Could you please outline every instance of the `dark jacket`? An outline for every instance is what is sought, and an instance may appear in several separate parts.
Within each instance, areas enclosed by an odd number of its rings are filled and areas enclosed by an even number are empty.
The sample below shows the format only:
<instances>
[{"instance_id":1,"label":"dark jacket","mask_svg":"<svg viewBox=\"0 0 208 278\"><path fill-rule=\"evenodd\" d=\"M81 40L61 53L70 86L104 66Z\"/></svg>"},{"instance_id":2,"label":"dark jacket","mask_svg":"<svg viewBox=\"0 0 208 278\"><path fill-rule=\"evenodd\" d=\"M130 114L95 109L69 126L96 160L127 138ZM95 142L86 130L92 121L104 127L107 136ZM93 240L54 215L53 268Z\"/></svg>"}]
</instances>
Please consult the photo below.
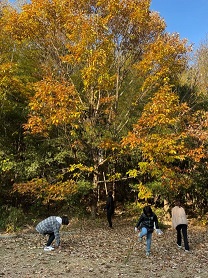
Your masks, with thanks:
<instances>
[{"instance_id":1,"label":"dark jacket","mask_svg":"<svg viewBox=\"0 0 208 278\"><path fill-rule=\"evenodd\" d=\"M107 209L107 212L111 212L113 215L114 211L114 200L112 196L108 196L106 204L105 209Z\"/></svg>"},{"instance_id":2,"label":"dark jacket","mask_svg":"<svg viewBox=\"0 0 208 278\"><path fill-rule=\"evenodd\" d=\"M153 232L154 230L154 222L155 224L156 229L159 229L158 223L158 219L155 213L152 212L150 216L148 216L144 213L143 212L139 219L136 225L137 228L141 229L143 227L147 228L148 233L149 232Z\"/></svg>"}]
</instances>

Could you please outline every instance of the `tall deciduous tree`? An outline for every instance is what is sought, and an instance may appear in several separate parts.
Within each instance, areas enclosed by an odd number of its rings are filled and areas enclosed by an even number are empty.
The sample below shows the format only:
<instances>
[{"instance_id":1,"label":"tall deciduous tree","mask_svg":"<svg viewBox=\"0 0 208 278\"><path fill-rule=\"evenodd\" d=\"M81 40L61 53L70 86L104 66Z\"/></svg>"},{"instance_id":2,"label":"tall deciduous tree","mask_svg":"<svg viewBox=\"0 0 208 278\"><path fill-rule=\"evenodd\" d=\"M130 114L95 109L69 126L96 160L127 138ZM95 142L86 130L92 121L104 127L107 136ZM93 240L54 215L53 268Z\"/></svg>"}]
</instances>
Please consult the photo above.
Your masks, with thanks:
<instances>
[{"instance_id":1,"label":"tall deciduous tree","mask_svg":"<svg viewBox=\"0 0 208 278\"><path fill-rule=\"evenodd\" d=\"M170 35L165 32L165 23L157 13L150 11L150 0L109 0L76 1L70 0L34 0L23 6L20 12L12 11L7 18L7 30L16 41L29 45L32 51L36 51L39 57L42 80L34 85L34 95L30 101L30 111L28 123L24 127L33 134L40 134L48 138L58 138L59 145L66 146L75 165L73 169L84 169L80 162L87 167L88 175L96 192L99 180L102 179L103 171L111 171L116 177L115 162L118 158L111 158L118 153L121 138L140 115L142 109L148 98L169 80L173 83L177 81L178 76L185 66L186 62L186 42L180 40L177 35Z\"/></svg>"},{"instance_id":2,"label":"tall deciduous tree","mask_svg":"<svg viewBox=\"0 0 208 278\"><path fill-rule=\"evenodd\" d=\"M208 46L206 39L205 42L201 44L199 48L193 53L192 58L187 68L181 76L178 91L182 100L187 102L192 112L195 117L195 126L198 129L196 130L192 128L192 134L196 139L196 136L201 136L202 132L201 130L205 129L205 125L201 123L201 116L205 117L204 118L204 123L206 123L206 130L207 128L207 122L205 122L206 116L205 116L208 110L208 101L207 94L208 90L207 83L208 66L207 62ZM203 159L202 158L201 163L189 163L189 173L193 181L192 185L189 189L189 195L196 209L203 213L206 209L203 208L207 207L207 169L207 157ZM207 136L205 136L203 146L207 153Z\"/></svg>"},{"instance_id":3,"label":"tall deciduous tree","mask_svg":"<svg viewBox=\"0 0 208 278\"><path fill-rule=\"evenodd\" d=\"M33 79L20 69L21 68L20 64L23 64L23 59L21 59L19 44L15 42L5 27L7 24L6 16L12 11L7 4L1 2L0 9L0 30L1 28L0 37L0 123L1 121L0 130L0 183L7 190L16 176L17 164L16 162L20 160L24 147L23 138L23 129L22 125L25 121L26 115L27 115L26 111L28 95L30 91L26 84Z\"/></svg>"}]
</instances>

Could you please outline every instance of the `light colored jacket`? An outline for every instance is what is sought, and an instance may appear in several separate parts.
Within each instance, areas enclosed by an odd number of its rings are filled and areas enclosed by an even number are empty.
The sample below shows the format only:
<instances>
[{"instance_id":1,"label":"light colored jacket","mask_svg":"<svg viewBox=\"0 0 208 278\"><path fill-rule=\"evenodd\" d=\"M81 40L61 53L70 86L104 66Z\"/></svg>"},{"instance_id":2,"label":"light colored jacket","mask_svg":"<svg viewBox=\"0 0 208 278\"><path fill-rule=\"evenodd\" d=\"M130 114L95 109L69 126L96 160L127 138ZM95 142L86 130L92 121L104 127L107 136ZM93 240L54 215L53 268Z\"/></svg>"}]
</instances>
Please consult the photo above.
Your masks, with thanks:
<instances>
[{"instance_id":1,"label":"light colored jacket","mask_svg":"<svg viewBox=\"0 0 208 278\"><path fill-rule=\"evenodd\" d=\"M61 217L51 216L42 221L36 226L36 230L40 233L43 234L47 234L54 233L56 242L56 245L59 246L60 244L60 236L59 232L61 225Z\"/></svg>"},{"instance_id":2,"label":"light colored jacket","mask_svg":"<svg viewBox=\"0 0 208 278\"><path fill-rule=\"evenodd\" d=\"M172 224L173 228L175 228L179 225L181 224L185 224L188 225L187 217L185 212L184 208L176 206L172 209Z\"/></svg>"}]
</instances>

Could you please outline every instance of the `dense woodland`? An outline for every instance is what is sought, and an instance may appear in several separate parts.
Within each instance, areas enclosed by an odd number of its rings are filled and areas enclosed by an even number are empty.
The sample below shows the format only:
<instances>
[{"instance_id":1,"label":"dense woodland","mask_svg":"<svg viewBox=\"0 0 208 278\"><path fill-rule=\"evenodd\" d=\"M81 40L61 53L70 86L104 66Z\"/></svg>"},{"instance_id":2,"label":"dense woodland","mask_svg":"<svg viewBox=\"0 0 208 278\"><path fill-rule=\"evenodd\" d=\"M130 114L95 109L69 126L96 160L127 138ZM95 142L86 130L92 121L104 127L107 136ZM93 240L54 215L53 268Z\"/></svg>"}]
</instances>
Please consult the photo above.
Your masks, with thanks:
<instances>
[{"instance_id":1,"label":"dense woodland","mask_svg":"<svg viewBox=\"0 0 208 278\"><path fill-rule=\"evenodd\" d=\"M89 213L95 216L106 197L108 190L113 190L117 208L123 210L141 206L146 203L150 203L156 207L171 206L175 198L181 198L194 214L203 217L207 212L208 186L208 45L206 41L196 50L192 52L192 46L176 33L165 32L166 24L156 11L150 11L150 0L32 0L29 4L25 1L16 1L15 5L9 5L6 0L0 2L0 174L0 206L1 215L0 226L7 219L18 215L32 213L38 215L45 211L69 211L74 214Z\"/></svg>"}]
</instances>

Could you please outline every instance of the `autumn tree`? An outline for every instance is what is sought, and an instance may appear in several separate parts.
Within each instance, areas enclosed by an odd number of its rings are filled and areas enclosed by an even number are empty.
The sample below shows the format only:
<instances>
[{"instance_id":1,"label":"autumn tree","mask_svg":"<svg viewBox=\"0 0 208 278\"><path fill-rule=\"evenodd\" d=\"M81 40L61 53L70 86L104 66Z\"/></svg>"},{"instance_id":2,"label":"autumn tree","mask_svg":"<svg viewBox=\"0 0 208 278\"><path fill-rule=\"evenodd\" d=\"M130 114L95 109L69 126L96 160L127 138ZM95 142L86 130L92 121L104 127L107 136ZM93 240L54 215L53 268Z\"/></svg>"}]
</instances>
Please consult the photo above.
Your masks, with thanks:
<instances>
[{"instance_id":1,"label":"autumn tree","mask_svg":"<svg viewBox=\"0 0 208 278\"><path fill-rule=\"evenodd\" d=\"M6 29L14 40L21 45L27 45L38 57L41 80L33 83L34 95L30 98L28 122L24 125L25 129L35 136L42 136L46 141L55 142L54 146L65 151L64 163L58 165L63 180L66 178L79 180L84 177L92 183L95 196L97 193L98 183L103 180L103 172L111 181L121 177L123 173L118 172L116 165L122 165L122 153L120 141L130 128L133 123L140 117L142 109L152 95L160 90L167 81L171 84L177 83L178 76L186 66L186 41L181 41L177 34L166 34L165 29L165 23L156 12L150 11L150 0L115 0L105 1L41 0L34 0L23 6L20 12L13 10L6 16L7 24ZM58 179L55 174L53 179Z\"/></svg>"},{"instance_id":2,"label":"autumn tree","mask_svg":"<svg viewBox=\"0 0 208 278\"><path fill-rule=\"evenodd\" d=\"M0 6L0 27L1 31L0 36L0 111L0 119L1 123L0 128L0 174L1 199L4 203L6 195L9 191L21 164L21 157L24 150L23 133L23 129L22 124L25 122L27 113L26 111L28 95L30 90L27 86L28 82L32 80L30 73L27 77L27 71L29 74L29 68L23 73L23 65L26 65L27 61L26 57L22 58L20 52L19 44L15 42L6 29L7 21L6 17L11 11L10 7L3 1Z\"/></svg>"},{"instance_id":3,"label":"autumn tree","mask_svg":"<svg viewBox=\"0 0 208 278\"><path fill-rule=\"evenodd\" d=\"M208 48L206 39L205 42L200 45L192 54L191 59L188 66L181 76L180 81L178 88L179 95L182 100L187 102L193 114L195 113L197 121L198 131L197 129L196 134L200 135L201 131L203 125L198 115L203 115L207 112L208 108L207 95L207 72L208 68L207 61L207 53ZM193 182L188 192L189 196L193 203L195 210L203 213L205 211L205 207L207 207L207 191L206 187L207 181L207 157L200 162L202 163L189 163L189 172L192 177ZM204 147L207 153L207 142L208 141L204 140Z\"/></svg>"},{"instance_id":4,"label":"autumn tree","mask_svg":"<svg viewBox=\"0 0 208 278\"><path fill-rule=\"evenodd\" d=\"M138 167L129 171L129 175L138 178L139 188L146 187L150 189L145 192L153 193L148 196L162 195L165 198L171 201L182 192L188 193L194 181L191 172L193 167L199 167L201 161L207 158L206 143L207 145L207 113L203 111L198 111L193 114L186 103L180 103L177 95L168 84L166 84L158 90L144 109L142 115L138 121L134 126L133 131L129 132L128 136L123 139L124 146L128 146L132 149L138 148L142 154L142 160L138 163ZM140 196L143 198L146 196Z\"/></svg>"}]
</instances>

